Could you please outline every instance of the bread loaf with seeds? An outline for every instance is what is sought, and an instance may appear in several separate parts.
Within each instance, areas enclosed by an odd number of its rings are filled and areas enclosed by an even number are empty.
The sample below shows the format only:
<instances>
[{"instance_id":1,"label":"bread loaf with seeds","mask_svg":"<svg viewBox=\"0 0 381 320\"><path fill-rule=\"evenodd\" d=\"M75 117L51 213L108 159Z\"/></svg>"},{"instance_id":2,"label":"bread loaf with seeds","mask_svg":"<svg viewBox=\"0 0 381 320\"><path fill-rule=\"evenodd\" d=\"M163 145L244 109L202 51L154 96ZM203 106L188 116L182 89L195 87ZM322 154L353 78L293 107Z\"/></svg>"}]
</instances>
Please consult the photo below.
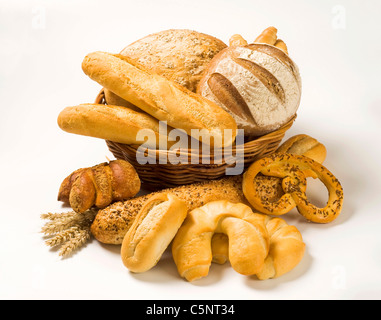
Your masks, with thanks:
<instances>
[{"instance_id":1,"label":"bread loaf with seeds","mask_svg":"<svg viewBox=\"0 0 381 320\"><path fill-rule=\"evenodd\" d=\"M294 117L299 106L301 95L301 80L298 67L288 55L278 47L264 43L254 43L246 45L231 46L222 50L214 57L200 80L197 91L201 95L217 104L232 115L236 122L238 128L245 130L245 135L250 137L262 135L277 129Z\"/></svg>"},{"instance_id":2,"label":"bread loaf with seeds","mask_svg":"<svg viewBox=\"0 0 381 320\"><path fill-rule=\"evenodd\" d=\"M145 203L152 197L162 194L172 194L185 202L189 210L192 210L214 200L226 200L235 203L248 203L244 196L242 189L242 175L238 176L230 176L225 178L165 189L124 201L115 202L109 206L99 211L92 224L91 229L92 234L98 241L108 244L121 244L125 235L130 228L139 212Z\"/></svg>"}]
</instances>

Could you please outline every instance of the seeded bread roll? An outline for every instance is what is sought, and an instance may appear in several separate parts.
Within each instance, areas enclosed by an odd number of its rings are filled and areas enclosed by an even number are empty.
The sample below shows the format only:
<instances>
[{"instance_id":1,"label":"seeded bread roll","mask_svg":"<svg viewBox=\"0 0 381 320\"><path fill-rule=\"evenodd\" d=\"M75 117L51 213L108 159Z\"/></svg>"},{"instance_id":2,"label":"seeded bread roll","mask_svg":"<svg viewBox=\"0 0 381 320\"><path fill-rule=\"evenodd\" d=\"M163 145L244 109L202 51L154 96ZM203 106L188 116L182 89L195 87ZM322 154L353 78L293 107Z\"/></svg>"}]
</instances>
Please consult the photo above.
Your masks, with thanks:
<instances>
[{"instance_id":1,"label":"seeded bread roll","mask_svg":"<svg viewBox=\"0 0 381 320\"><path fill-rule=\"evenodd\" d=\"M238 128L245 129L245 136L259 136L275 130L285 124L295 115L300 103L301 91L301 80L297 66L284 51L277 47L262 43L256 43L247 45L227 47L213 58L200 81L197 92L208 99L214 102L231 114L236 121Z\"/></svg>"},{"instance_id":2,"label":"seeded bread roll","mask_svg":"<svg viewBox=\"0 0 381 320\"><path fill-rule=\"evenodd\" d=\"M227 46L224 42L212 36L192 30L182 29L170 29L151 34L130 44L123 49L120 54L127 57L143 66L149 71L163 76L183 86L189 90L195 92L204 70L214 56ZM105 89L105 100L109 104L126 106L134 110L134 105L121 98L109 90Z\"/></svg>"},{"instance_id":3,"label":"seeded bread roll","mask_svg":"<svg viewBox=\"0 0 381 320\"><path fill-rule=\"evenodd\" d=\"M93 235L98 241L108 244L121 244L127 232L130 228L137 215L145 203L155 195L172 194L178 197L186 203L189 210L192 210L214 200L225 200L237 203L247 203L242 190L242 176L232 176L226 178L177 187L155 192L124 201L116 202L98 212L91 227L91 231Z\"/></svg>"}]
</instances>

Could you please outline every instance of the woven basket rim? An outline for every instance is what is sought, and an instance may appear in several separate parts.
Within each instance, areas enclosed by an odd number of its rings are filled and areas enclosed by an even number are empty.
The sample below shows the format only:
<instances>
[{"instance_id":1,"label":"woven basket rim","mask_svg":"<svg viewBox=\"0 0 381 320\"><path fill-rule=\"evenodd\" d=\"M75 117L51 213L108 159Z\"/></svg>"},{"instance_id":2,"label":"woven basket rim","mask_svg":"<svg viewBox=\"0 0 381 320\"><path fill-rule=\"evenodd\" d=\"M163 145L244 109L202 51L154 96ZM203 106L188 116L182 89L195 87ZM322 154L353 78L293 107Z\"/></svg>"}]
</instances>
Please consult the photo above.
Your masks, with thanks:
<instances>
[{"instance_id":1,"label":"woven basket rim","mask_svg":"<svg viewBox=\"0 0 381 320\"><path fill-rule=\"evenodd\" d=\"M271 140L277 140L282 139L285 133L292 125L297 117L296 113L292 118L283 125L277 129L248 141L243 144L237 145L233 144L229 149L231 148L232 153L243 152L245 157L250 155L251 151L252 152L258 153L258 146L259 146ZM195 156L204 157L199 153L192 153L192 149L188 149L180 151L176 150L154 149L150 149L150 152L156 153L156 158L163 154L168 156L173 155L179 156L179 154L188 155L188 157ZM127 145L122 143L111 141L106 140L106 144L115 144L122 148L131 152L137 153L140 145L132 144ZM100 104L105 104L104 90L103 88L98 94L96 98L95 103ZM211 152L205 156L211 159L214 159L213 148L211 148ZM224 150L218 150L222 152Z\"/></svg>"}]
</instances>

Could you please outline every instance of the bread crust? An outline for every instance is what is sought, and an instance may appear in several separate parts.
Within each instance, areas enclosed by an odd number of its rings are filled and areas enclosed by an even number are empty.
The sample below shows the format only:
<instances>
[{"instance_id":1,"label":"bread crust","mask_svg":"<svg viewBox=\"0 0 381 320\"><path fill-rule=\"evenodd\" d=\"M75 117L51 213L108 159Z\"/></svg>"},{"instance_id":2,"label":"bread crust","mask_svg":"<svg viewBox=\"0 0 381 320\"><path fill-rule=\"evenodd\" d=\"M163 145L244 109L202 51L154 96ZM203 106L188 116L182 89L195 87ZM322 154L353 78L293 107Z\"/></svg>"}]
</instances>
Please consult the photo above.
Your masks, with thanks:
<instances>
[{"instance_id":1,"label":"bread crust","mask_svg":"<svg viewBox=\"0 0 381 320\"><path fill-rule=\"evenodd\" d=\"M189 210L192 210L214 200L226 200L233 202L247 203L242 191L242 176L234 176L221 179L187 185L167 189L140 196L129 200L116 202L98 212L91 226L91 232L96 239L101 242L107 244L113 244L118 245L122 243L124 237L131 226L135 218L142 207L148 199L157 194L162 194L171 193L185 201Z\"/></svg>"},{"instance_id":2,"label":"bread crust","mask_svg":"<svg viewBox=\"0 0 381 320\"><path fill-rule=\"evenodd\" d=\"M183 130L190 136L216 147L231 146L235 139L237 126L234 120L228 113L212 102L178 84L159 75L149 72L135 62L125 57L104 52L95 52L87 55L84 59L82 65L83 71L92 79L124 99L135 105L160 121L166 121L168 125L174 128ZM192 129L207 130L213 139L205 139ZM226 135L225 129L231 130Z\"/></svg>"},{"instance_id":3,"label":"bread crust","mask_svg":"<svg viewBox=\"0 0 381 320\"><path fill-rule=\"evenodd\" d=\"M148 200L144 205L135 219L131 227L125 236L121 248L121 257L124 264L130 271L138 273L147 271L156 265L163 253L170 243L186 217L188 210L186 203L182 201L177 197L171 194L158 194Z\"/></svg>"},{"instance_id":4,"label":"bread crust","mask_svg":"<svg viewBox=\"0 0 381 320\"><path fill-rule=\"evenodd\" d=\"M277 129L291 119L296 113L299 106L301 93L301 81L298 68L285 52L277 47L266 44L248 44L250 45L231 46L222 50L213 58L200 81L197 89L198 93L217 104L232 115L236 122L239 129L244 129L246 136L252 137L262 135Z\"/></svg>"},{"instance_id":5,"label":"bread crust","mask_svg":"<svg viewBox=\"0 0 381 320\"><path fill-rule=\"evenodd\" d=\"M173 142L168 141L168 136L159 134L159 121L146 113L139 112L120 106L97 104L80 104L82 105L67 107L60 112L57 121L60 128L65 131L70 133L93 137L125 144L134 144L139 145L146 143L149 147L154 148L158 147L160 143L160 139L164 139L167 146L170 146ZM138 133L144 129L148 129L155 134L155 139L146 141L141 140L137 138Z\"/></svg>"},{"instance_id":6,"label":"bread crust","mask_svg":"<svg viewBox=\"0 0 381 320\"><path fill-rule=\"evenodd\" d=\"M222 233L227 235L229 239L229 251L228 249L229 260L234 270L243 275L252 275L261 271L269 249L269 240L267 231L265 227L263 216L259 214L253 213L250 207L241 203L231 203L227 201L222 200L210 202L203 206L190 211L186 219L173 240L172 249L172 254L180 275L188 281L194 281L207 275L212 261L212 238L215 233Z\"/></svg>"},{"instance_id":7,"label":"bread crust","mask_svg":"<svg viewBox=\"0 0 381 320\"><path fill-rule=\"evenodd\" d=\"M291 137L281 144L276 151L278 153L287 153L306 156L322 164L326 158L327 152L326 147L320 142L314 138L308 135L304 134L300 134Z\"/></svg>"}]
</instances>

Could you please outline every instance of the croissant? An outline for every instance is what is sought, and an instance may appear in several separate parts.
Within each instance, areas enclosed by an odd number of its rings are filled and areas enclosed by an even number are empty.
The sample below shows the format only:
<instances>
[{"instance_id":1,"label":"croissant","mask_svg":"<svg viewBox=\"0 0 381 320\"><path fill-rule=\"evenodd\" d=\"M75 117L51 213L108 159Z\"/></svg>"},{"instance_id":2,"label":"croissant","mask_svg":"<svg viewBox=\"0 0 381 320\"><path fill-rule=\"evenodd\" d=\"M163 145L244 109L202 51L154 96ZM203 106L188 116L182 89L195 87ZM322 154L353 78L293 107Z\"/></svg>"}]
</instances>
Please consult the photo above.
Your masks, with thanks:
<instances>
[{"instance_id":1,"label":"croissant","mask_svg":"<svg viewBox=\"0 0 381 320\"><path fill-rule=\"evenodd\" d=\"M258 273L263 269L265 261L269 251L269 240L268 233L265 226L265 221L262 214L253 213L250 207L241 203L231 203L224 200L210 202L203 206L195 209L190 212L173 240L172 247L172 255L180 275L189 281L193 281L207 275L213 258L212 253L212 238L215 233L222 233L227 235L229 239L229 245L228 254L231 265L236 272L245 275L250 275Z\"/></svg>"},{"instance_id":2,"label":"croissant","mask_svg":"<svg viewBox=\"0 0 381 320\"><path fill-rule=\"evenodd\" d=\"M263 280L280 277L281 276L295 268L303 258L305 250L305 245L301 234L295 226L289 225L282 219L278 218L271 218L268 216L263 215L270 240L270 248L263 267L261 271L256 274L258 279ZM212 239L212 250L213 262L220 264L225 263L229 258L229 247L227 235L222 234L215 234Z\"/></svg>"},{"instance_id":3,"label":"croissant","mask_svg":"<svg viewBox=\"0 0 381 320\"><path fill-rule=\"evenodd\" d=\"M134 196L139 192L141 185L138 175L133 167L129 162L122 160L114 160L107 163L102 163L89 168L82 168L75 171L65 178L61 184L57 199L61 201L69 203L73 210L79 213L82 213L94 206L100 208L104 208L113 202L125 200Z\"/></svg>"}]
</instances>

